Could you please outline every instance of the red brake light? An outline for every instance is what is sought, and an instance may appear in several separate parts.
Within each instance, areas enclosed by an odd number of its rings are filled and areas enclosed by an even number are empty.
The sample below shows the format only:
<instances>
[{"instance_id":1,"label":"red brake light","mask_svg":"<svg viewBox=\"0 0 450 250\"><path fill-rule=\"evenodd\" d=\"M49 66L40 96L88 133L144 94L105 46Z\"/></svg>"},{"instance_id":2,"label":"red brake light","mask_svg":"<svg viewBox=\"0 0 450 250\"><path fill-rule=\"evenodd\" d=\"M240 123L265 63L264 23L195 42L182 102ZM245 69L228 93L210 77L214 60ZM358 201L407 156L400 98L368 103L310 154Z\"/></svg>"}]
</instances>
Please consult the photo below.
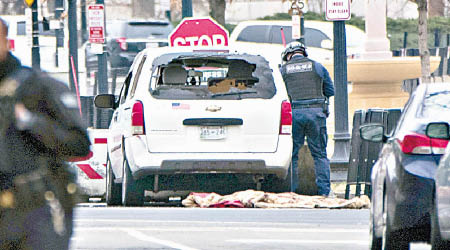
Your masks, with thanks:
<instances>
[{"instance_id":1,"label":"red brake light","mask_svg":"<svg viewBox=\"0 0 450 250\"><path fill-rule=\"evenodd\" d=\"M448 143L448 140L442 139L429 138L425 135L414 133L412 134L405 135L402 141L399 140L401 147L402 152L406 154L443 154Z\"/></svg>"},{"instance_id":2,"label":"red brake light","mask_svg":"<svg viewBox=\"0 0 450 250\"><path fill-rule=\"evenodd\" d=\"M123 50L127 50L127 45L126 38L119 38L117 40L116 38L116 42L120 45L118 46Z\"/></svg>"},{"instance_id":3,"label":"red brake light","mask_svg":"<svg viewBox=\"0 0 450 250\"><path fill-rule=\"evenodd\" d=\"M132 109L131 127L132 131L132 135L141 135L145 134L144 127L144 120L143 105L141 101L136 101Z\"/></svg>"},{"instance_id":4,"label":"red brake light","mask_svg":"<svg viewBox=\"0 0 450 250\"><path fill-rule=\"evenodd\" d=\"M280 129L279 133L282 134L287 135L291 134L292 130L292 111L290 102L286 101L283 101L281 107L281 114L280 125Z\"/></svg>"}]
</instances>

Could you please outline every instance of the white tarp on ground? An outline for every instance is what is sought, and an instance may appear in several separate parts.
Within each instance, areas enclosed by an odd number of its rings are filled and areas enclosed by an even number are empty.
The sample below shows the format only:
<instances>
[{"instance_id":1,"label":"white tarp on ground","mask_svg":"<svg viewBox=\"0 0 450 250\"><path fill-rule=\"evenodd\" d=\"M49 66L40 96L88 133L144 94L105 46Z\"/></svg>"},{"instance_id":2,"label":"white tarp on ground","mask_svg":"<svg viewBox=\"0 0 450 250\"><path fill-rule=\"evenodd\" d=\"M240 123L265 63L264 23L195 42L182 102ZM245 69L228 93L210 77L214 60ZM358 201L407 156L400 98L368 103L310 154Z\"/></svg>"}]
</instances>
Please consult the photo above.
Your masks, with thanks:
<instances>
[{"instance_id":1,"label":"white tarp on ground","mask_svg":"<svg viewBox=\"0 0 450 250\"><path fill-rule=\"evenodd\" d=\"M367 196L356 197L350 200L338 198L328 198L320 196L314 196L300 195L292 192L282 193L271 193L260 191L250 190L246 190L223 196L216 193L191 193L187 198L182 201L182 204L187 207L215 208L224 207L247 208L341 208L354 209L369 208L371 202Z\"/></svg>"}]
</instances>

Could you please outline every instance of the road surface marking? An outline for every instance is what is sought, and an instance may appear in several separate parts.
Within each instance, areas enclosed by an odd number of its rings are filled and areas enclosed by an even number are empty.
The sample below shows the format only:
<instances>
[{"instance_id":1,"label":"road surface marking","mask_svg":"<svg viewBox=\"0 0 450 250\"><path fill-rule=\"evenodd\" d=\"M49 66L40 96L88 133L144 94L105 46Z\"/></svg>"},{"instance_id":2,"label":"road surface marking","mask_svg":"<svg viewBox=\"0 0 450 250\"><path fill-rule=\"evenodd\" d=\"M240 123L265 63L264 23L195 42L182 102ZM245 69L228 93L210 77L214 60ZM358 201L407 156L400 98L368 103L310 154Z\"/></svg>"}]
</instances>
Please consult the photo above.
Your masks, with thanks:
<instances>
[{"instance_id":1,"label":"road surface marking","mask_svg":"<svg viewBox=\"0 0 450 250\"><path fill-rule=\"evenodd\" d=\"M137 230L129 229L123 229L121 230L125 232L130 236L142 241L145 241L154 243L172 248L184 250L199 250L194 248L193 248L177 243L170 241L163 240L159 239L146 235L143 233Z\"/></svg>"},{"instance_id":2,"label":"road surface marking","mask_svg":"<svg viewBox=\"0 0 450 250\"><path fill-rule=\"evenodd\" d=\"M179 227L162 226L154 227L113 227L105 226L93 227L89 227L75 226L74 231L78 232L89 231L107 231L130 230L150 231L179 232L230 232L230 230L235 231L242 231L265 232L283 232L290 233L288 232L297 233L364 233L368 233L368 229L355 229L333 228L279 228L271 227L273 228L251 227L185 227L187 226Z\"/></svg>"},{"instance_id":3,"label":"road surface marking","mask_svg":"<svg viewBox=\"0 0 450 250\"><path fill-rule=\"evenodd\" d=\"M151 220L119 219L74 219L74 223L88 222L91 223L100 223L104 222L117 224L118 223L130 223L134 224L138 223L142 224L142 223L146 224L153 223L168 223L172 224L181 223L186 224L184 223L197 224L212 224L216 225L218 224L233 225L237 224L250 225L254 225L265 226L263 225L272 226L279 226L281 227L292 226L310 228L316 226L318 227L322 225L321 223L313 223L313 224L302 222L296 223L288 222L284 223L278 222L262 222L240 221L231 222L229 221L203 221L195 220L191 221L187 220L180 221L162 220ZM363 230L369 229L369 223L365 223L363 224L352 225L348 227L354 228L358 226Z\"/></svg>"},{"instance_id":4,"label":"road surface marking","mask_svg":"<svg viewBox=\"0 0 450 250\"><path fill-rule=\"evenodd\" d=\"M369 245L369 241L347 240L322 240L324 239L316 240L296 240L278 239L280 240L274 239L237 239L235 240L225 240L228 242L240 243L261 244L273 243L280 244L350 244L365 245Z\"/></svg>"}]
</instances>

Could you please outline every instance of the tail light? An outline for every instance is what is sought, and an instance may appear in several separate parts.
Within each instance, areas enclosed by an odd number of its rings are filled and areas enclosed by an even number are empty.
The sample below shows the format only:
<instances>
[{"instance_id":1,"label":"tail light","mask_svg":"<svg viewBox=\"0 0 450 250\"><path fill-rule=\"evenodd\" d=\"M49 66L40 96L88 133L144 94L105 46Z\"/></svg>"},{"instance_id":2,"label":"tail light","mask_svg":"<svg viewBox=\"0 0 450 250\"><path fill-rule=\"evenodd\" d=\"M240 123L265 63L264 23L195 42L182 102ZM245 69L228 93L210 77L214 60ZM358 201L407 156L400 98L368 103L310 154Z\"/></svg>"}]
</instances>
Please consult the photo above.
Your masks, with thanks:
<instances>
[{"instance_id":1,"label":"tail light","mask_svg":"<svg viewBox=\"0 0 450 250\"><path fill-rule=\"evenodd\" d=\"M399 140L402 152L406 154L443 154L448 143L448 140L442 139L429 138L425 135L414 133L412 134L408 134L403 137L403 140Z\"/></svg>"},{"instance_id":2,"label":"tail light","mask_svg":"<svg viewBox=\"0 0 450 250\"><path fill-rule=\"evenodd\" d=\"M144 127L144 120L143 105L141 101L136 101L132 108L131 129L132 135L141 135L145 134Z\"/></svg>"},{"instance_id":3,"label":"tail light","mask_svg":"<svg viewBox=\"0 0 450 250\"><path fill-rule=\"evenodd\" d=\"M118 46L122 49L120 50L125 50L123 51L127 50L127 45L126 38L119 38L115 40L117 41L116 42L120 45Z\"/></svg>"},{"instance_id":4,"label":"tail light","mask_svg":"<svg viewBox=\"0 0 450 250\"><path fill-rule=\"evenodd\" d=\"M15 51L15 40L13 39L9 39L9 48L11 51Z\"/></svg>"},{"instance_id":5,"label":"tail light","mask_svg":"<svg viewBox=\"0 0 450 250\"><path fill-rule=\"evenodd\" d=\"M292 130L292 111L290 102L286 101L283 101L281 107L281 114L280 125L280 129L279 133L283 135L287 135L291 134Z\"/></svg>"}]
</instances>

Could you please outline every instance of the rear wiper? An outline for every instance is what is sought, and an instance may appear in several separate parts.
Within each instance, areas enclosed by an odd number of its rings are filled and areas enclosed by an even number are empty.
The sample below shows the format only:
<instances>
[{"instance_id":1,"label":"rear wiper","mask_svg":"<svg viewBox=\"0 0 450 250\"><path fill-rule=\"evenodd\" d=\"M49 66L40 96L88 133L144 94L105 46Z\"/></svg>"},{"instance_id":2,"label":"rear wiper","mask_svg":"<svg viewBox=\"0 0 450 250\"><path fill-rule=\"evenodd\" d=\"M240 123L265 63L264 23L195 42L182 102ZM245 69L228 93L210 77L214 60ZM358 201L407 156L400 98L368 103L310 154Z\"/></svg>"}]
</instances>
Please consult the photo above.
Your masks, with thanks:
<instances>
[{"instance_id":1,"label":"rear wiper","mask_svg":"<svg viewBox=\"0 0 450 250\"><path fill-rule=\"evenodd\" d=\"M425 97L425 98L429 98L437 95L444 94L449 94L450 92L449 90L447 90L445 91L433 93L430 94Z\"/></svg>"},{"instance_id":2,"label":"rear wiper","mask_svg":"<svg viewBox=\"0 0 450 250\"><path fill-rule=\"evenodd\" d=\"M212 98L220 96L225 96L238 95L240 97L241 94L254 94L258 92L255 91L242 91L238 92L233 92L223 93L215 94L211 95Z\"/></svg>"}]
</instances>

